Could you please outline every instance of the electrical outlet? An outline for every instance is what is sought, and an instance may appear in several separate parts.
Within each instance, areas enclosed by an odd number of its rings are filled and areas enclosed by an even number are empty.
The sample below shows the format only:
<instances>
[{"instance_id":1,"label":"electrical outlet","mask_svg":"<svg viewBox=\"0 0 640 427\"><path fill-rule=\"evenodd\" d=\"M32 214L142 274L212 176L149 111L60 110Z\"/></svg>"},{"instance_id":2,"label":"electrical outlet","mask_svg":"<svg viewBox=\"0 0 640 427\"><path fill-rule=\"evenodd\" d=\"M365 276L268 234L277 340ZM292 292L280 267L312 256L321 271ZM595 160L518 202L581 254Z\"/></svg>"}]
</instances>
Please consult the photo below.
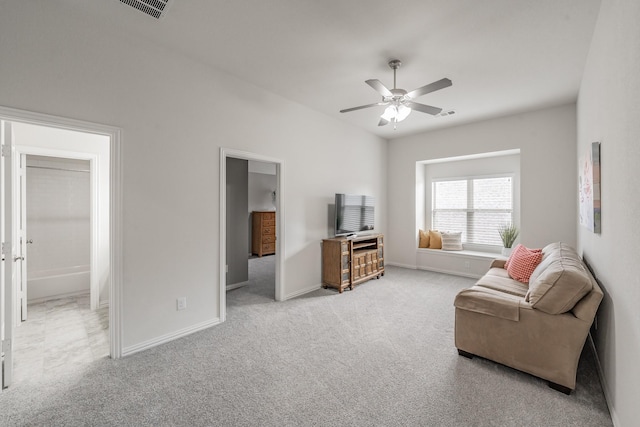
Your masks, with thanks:
<instances>
[{"instance_id":1,"label":"electrical outlet","mask_svg":"<svg viewBox=\"0 0 640 427\"><path fill-rule=\"evenodd\" d=\"M186 297L181 297L177 299L177 310L183 310L187 308L187 302Z\"/></svg>"}]
</instances>

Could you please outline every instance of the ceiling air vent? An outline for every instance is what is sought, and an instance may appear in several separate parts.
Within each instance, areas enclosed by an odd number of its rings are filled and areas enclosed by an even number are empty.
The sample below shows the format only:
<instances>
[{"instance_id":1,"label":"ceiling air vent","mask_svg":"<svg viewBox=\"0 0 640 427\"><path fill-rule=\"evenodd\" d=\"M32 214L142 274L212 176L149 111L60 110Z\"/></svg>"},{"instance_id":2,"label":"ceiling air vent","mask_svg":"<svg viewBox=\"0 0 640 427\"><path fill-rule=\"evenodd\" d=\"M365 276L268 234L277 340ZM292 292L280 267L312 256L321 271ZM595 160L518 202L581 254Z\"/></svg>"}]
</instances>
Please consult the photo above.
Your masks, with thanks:
<instances>
[{"instance_id":1,"label":"ceiling air vent","mask_svg":"<svg viewBox=\"0 0 640 427\"><path fill-rule=\"evenodd\" d=\"M159 19L163 18L170 5L173 0L118 0L122 3L130 6L154 18Z\"/></svg>"},{"instance_id":2,"label":"ceiling air vent","mask_svg":"<svg viewBox=\"0 0 640 427\"><path fill-rule=\"evenodd\" d=\"M456 114L456 111L454 110L446 110L448 111L443 111L436 116L438 117L444 117Z\"/></svg>"}]
</instances>

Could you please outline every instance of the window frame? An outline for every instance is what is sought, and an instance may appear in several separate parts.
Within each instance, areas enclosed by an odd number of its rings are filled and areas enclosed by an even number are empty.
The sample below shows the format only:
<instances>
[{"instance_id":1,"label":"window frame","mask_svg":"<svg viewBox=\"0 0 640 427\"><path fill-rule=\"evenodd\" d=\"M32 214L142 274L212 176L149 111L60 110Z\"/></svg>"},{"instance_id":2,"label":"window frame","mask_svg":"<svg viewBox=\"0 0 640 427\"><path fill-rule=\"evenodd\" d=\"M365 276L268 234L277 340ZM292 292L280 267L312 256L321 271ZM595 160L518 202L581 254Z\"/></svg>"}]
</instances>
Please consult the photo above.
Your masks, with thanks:
<instances>
[{"instance_id":1,"label":"window frame","mask_svg":"<svg viewBox=\"0 0 640 427\"><path fill-rule=\"evenodd\" d=\"M465 235L467 238L470 234L470 225L473 222L469 220L469 215L475 212L487 212L510 211L502 209L473 209L473 180L500 178L511 178L511 196L510 223L518 225L516 222L516 188L515 190L516 177L515 173L510 172L508 173L501 173L477 175L442 177L435 177L430 180L430 192L431 198L428 217L431 225L430 228L434 228L434 214L437 210L435 209L436 191L434 184L438 182L463 181L467 181L467 201L466 208L462 209L441 209L438 211L466 212L467 216ZM463 246L465 250L471 250L489 252L501 252L502 244L495 245L476 243L463 242Z\"/></svg>"}]
</instances>

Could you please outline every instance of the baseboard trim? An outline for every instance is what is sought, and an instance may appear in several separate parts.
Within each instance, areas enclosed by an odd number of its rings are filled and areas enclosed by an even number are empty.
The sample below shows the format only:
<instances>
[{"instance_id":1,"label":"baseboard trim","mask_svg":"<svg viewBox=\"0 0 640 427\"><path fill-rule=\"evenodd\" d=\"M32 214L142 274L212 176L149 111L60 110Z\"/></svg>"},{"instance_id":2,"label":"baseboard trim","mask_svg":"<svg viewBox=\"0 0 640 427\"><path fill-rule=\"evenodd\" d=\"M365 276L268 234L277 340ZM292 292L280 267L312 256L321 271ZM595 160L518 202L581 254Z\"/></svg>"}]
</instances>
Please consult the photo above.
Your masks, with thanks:
<instances>
[{"instance_id":1,"label":"baseboard trim","mask_svg":"<svg viewBox=\"0 0 640 427\"><path fill-rule=\"evenodd\" d=\"M167 334L158 337L135 345L123 348L122 355L123 357L131 355L157 346L189 335L219 324L221 323L219 317L211 320L207 321Z\"/></svg>"},{"instance_id":2,"label":"baseboard trim","mask_svg":"<svg viewBox=\"0 0 640 427\"><path fill-rule=\"evenodd\" d=\"M318 285L314 285L310 287L294 292L285 296L282 300L283 301L284 301L295 298L308 293L321 289L322 286L319 283Z\"/></svg>"},{"instance_id":3,"label":"baseboard trim","mask_svg":"<svg viewBox=\"0 0 640 427\"><path fill-rule=\"evenodd\" d=\"M241 282L229 285L226 286L226 291L228 291L239 288L245 286L250 282L248 281L243 281L245 282Z\"/></svg>"},{"instance_id":4,"label":"baseboard trim","mask_svg":"<svg viewBox=\"0 0 640 427\"><path fill-rule=\"evenodd\" d=\"M604 374L595 345L593 338L589 331L588 338L589 343L595 358L597 370L601 385L613 424L616 427L621 426L617 415L611 404L611 394L607 383Z\"/></svg>"},{"instance_id":5,"label":"baseboard trim","mask_svg":"<svg viewBox=\"0 0 640 427\"><path fill-rule=\"evenodd\" d=\"M385 261L385 265L389 266L393 266L410 269L416 270L417 269L416 265L411 265L393 262Z\"/></svg>"},{"instance_id":6,"label":"baseboard trim","mask_svg":"<svg viewBox=\"0 0 640 427\"><path fill-rule=\"evenodd\" d=\"M447 274L458 276L471 278L476 279L478 279L482 277L481 275L478 275L456 271L443 269L439 269L428 267L430 268L422 267L417 267L418 270L428 271Z\"/></svg>"},{"instance_id":7,"label":"baseboard trim","mask_svg":"<svg viewBox=\"0 0 640 427\"><path fill-rule=\"evenodd\" d=\"M29 299L27 300L27 304L36 304L45 302L58 299L73 297L77 297L85 295L88 295L88 290L81 290L79 291L75 291L59 294L42 297L41 298Z\"/></svg>"}]
</instances>

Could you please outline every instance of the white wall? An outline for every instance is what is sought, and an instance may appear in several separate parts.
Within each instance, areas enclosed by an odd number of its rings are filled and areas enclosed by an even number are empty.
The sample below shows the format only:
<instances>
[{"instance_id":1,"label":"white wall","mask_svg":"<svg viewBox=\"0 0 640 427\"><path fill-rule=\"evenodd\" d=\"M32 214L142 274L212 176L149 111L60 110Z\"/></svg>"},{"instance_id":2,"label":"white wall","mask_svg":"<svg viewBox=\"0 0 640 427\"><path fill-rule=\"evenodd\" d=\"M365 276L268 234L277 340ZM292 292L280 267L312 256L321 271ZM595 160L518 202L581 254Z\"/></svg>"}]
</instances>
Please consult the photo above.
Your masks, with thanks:
<instances>
[{"instance_id":1,"label":"white wall","mask_svg":"<svg viewBox=\"0 0 640 427\"><path fill-rule=\"evenodd\" d=\"M640 399L640 266L637 259L640 252L640 200L638 196L640 185L640 52L640 3L636 0L603 0L580 90L577 113L578 121L577 156L582 156L593 142L601 142L601 193L602 211L601 234L595 234L578 225L578 246L606 292L597 317L598 328L593 335L605 382L605 389L615 426L632 426L638 424L638 403Z\"/></svg>"},{"instance_id":2,"label":"white wall","mask_svg":"<svg viewBox=\"0 0 640 427\"><path fill-rule=\"evenodd\" d=\"M249 204L248 208L249 212L256 211L264 211L275 210L275 203L273 197L273 193L276 189L276 174L252 173L248 173L248 200Z\"/></svg>"},{"instance_id":3,"label":"white wall","mask_svg":"<svg viewBox=\"0 0 640 427\"><path fill-rule=\"evenodd\" d=\"M390 141L388 161L388 237L385 242L386 262L416 268L416 228L421 222L416 216L416 189L424 179L424 173L417 171L416 162L434 159L463 156L516 149L520 149L520 242L531 247L541 247L552 241L564 241L572 246L576 245L575 219L577 214L576 201L577 178L575 173L576 157L575 143L576 137L576 127L575 104L570 104L421 134Z\"/></svg>"},{"instance_id":4,"label":"white wall","mask_svg":"<svg viewBox=\"0 0 640 427\"><path fill-rule=\"evenodd\" d=\"M386 213L386 141L258 88L181 55L120 31L118 22L104 22L74 10L72 2L3 2L0 17L0 88L0 105L122 127L123 189L123 348L131 348L219 318L219 169L219 148L223 146L284 160L285 221L284 298L321 286L320 240L327 237L327 205L333 202L334 193L346 191L373 195L378 199L376 228L384 233ZM176 297L187 296L188 309L176 312ZM347 166L335 164L336 152L352 160Z\"/></svg>"}]
</instances>

